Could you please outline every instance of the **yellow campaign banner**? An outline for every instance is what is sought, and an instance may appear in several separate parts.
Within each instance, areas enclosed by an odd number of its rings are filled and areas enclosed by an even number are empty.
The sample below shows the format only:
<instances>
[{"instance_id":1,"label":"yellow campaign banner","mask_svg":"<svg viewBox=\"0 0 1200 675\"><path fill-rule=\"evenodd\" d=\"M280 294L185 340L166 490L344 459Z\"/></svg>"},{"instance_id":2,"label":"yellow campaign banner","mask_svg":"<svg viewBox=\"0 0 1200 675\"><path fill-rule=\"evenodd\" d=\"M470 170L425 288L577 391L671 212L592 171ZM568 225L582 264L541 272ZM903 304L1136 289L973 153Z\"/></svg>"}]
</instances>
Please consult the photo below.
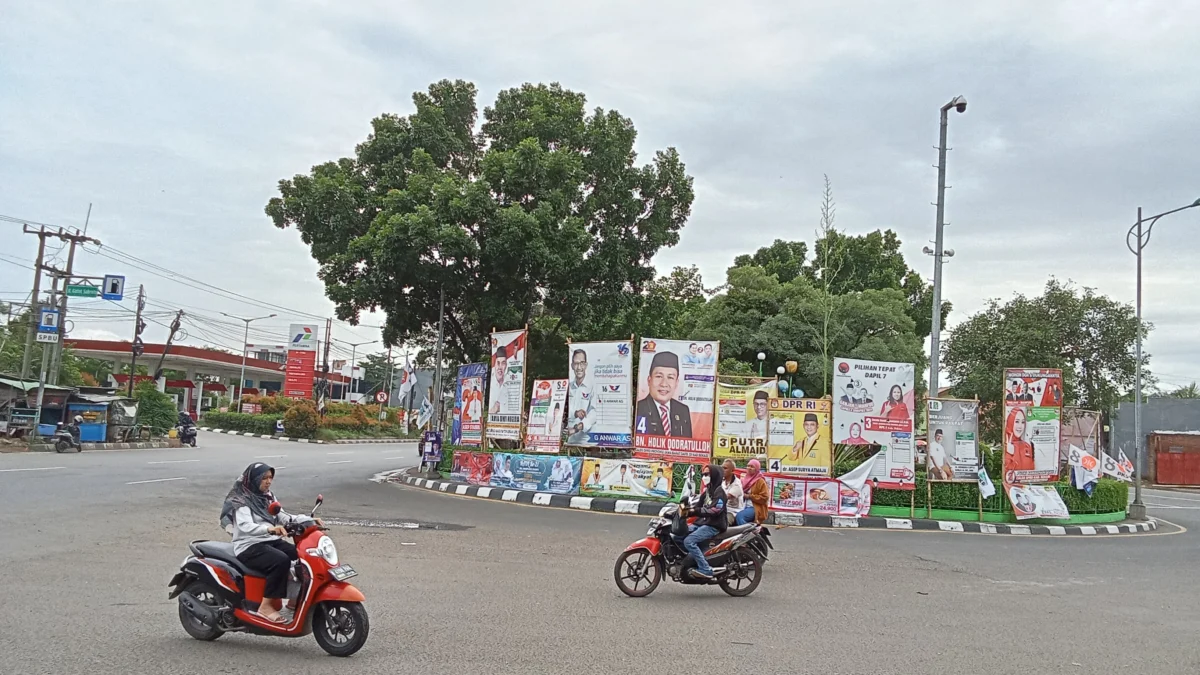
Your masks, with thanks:
<instances>
[{"instance_id":1,"label":"yellow campaign banner","mask_svg":"<svg viewBox=\"0 0 1200 675\"><path fill-rule=\"evenodd\" d=\"M768 401L769 421L768 472L808 477L832 476L831 401L827 399L772 398Z\"/></svg>"},{"instance_id":2,"label":"yellow campaign banner","mask_svg":"<svg viewBox=\"0 0 1200 675\"><path fill-rule=\"evenodd\" d=\"M716 440L713 456L715 461L720 462L726 459L747 460L766 455L768 434L768 401L776 396L777 386L773 379L759 384L745 385L718 382L716 391L717 403L717 417Z\"/></svg>"}]
</instances>

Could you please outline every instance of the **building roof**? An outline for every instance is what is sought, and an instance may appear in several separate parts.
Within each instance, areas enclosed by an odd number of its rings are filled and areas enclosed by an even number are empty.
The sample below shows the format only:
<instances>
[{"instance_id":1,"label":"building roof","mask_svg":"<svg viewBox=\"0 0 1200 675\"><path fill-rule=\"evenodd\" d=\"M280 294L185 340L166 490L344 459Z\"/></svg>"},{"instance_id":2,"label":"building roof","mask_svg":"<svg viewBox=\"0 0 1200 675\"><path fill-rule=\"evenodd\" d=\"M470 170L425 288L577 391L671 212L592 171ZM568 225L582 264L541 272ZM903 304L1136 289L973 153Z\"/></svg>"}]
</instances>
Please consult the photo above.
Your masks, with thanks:
<instances>
[{"instance_id":1,"label":"building roof","mask_svg":"<svg viewBox=\"0 0 1200 675\"><path fill-rule=\"evenodd\" d=\"M36 391L39 385L38 380L23 380L15 376L0 375L0 385L8 386L25 392ZM45 384L44 389L48 391L72 391L74 388Z\"/></svg>"}]
</instances>

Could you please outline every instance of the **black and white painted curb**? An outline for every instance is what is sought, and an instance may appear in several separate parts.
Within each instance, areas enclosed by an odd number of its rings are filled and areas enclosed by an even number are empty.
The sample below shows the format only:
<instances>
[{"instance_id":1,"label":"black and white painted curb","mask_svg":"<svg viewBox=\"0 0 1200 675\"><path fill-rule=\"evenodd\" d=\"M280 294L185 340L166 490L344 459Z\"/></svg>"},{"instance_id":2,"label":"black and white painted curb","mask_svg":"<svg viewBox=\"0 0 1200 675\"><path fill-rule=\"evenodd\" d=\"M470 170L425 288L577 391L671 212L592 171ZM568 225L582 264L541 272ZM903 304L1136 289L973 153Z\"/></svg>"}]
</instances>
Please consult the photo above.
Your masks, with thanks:
<instances>
[{"instance_id":1,"label":"black and white painted curb","mask_svg":"<svg viewBox=\"0 0 1200 675\"><path fill-rule=\"evenodd\" d=\"M257 438L265 440L271 440L297 442L302 443L325 444L325 441L319 440L291 438L286 436L263 435L251 432L245 432L234 430L227 430L205 427L197 427L202 431L210 432L220 434Z\"/></svg>"},{"instance_id":2,"label":"black and white painted curb","mask_svg":"<svg viewBox=\"0 0 1200 675\"><path fill-rule=\"evenodd\" d=\"M1142 533L1157 530L1157 521L1103 525L1074 525L1068 526L969 522L877 517L848 517L812 514L770 513L766 524L794 527L839 528L934 531L1004 535L1049 535L1058 536L1081 535L1113 535ZM376 482L392 482L450 494L543 506L609 513L656 516L666 502L563 495L494 487L485 487L405 475L405 470L379 473L372 479Z\"/></svg>"},{"instance_id":3,"label":"black and white painted curb","mask_svg":"<svg viewBox=\"0 0 1200 675\"><path fill-rule=\"evenodd\" d=\"M147 441L145 442L119 443L100 443L88 442L82 443L82 451L98 451L100 452L118 450L130 450L161 449L170 447L168 441ZM31 444L29 447L31 452L51 452L55 451L55 446L50 444Z\"/></svg>"}]
</instances>

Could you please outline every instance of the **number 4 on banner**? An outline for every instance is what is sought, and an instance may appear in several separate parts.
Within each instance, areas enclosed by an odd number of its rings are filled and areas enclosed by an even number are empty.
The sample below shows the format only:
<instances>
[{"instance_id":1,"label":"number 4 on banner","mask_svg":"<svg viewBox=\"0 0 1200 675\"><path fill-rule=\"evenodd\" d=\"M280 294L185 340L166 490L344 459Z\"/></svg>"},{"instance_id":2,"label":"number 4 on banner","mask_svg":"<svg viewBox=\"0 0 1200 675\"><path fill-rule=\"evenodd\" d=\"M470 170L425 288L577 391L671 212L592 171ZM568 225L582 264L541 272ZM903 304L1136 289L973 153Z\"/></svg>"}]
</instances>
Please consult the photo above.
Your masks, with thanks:
<instances>
[{"instance_id":1,"label":"number 4 on banner","mask_svg":"<svg viewBox=\"0 0 1200 675\"><path fill-rule=\"evenodd\" d=\"M776 458L769 461L769 471L774 472L781 472L781 463L780 459Z\"/></svg>"}]
</instances>

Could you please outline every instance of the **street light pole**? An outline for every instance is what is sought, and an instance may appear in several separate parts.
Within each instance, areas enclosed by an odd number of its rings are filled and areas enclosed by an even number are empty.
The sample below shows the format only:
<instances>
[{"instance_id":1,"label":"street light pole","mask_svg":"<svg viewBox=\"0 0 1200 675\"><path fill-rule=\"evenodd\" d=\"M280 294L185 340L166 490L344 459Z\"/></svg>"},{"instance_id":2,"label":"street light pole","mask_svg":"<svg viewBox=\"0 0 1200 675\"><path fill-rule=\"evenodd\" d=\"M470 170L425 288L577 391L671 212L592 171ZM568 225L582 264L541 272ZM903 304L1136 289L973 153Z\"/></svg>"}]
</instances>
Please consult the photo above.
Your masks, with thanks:
<instances>
[{"instance_id":1,"label":"street light pole","mask_svg":"<svg viewBox=\"0 0 1200 675\"><path fill-rule=\"evenodd\" d=\"M243 397L245 382L245 376L248 346L248 333L250 323L254 321L263 320L276 317L274 313L266 316L250 318L240 317L221 312L224 316L242 321L245 323L245 331L243 343L243 354L240 377L238 385L238 396L235 408L235 412L240 412ZM131 380L133 376L131 373Z\"/></svg>"},{"instance_id":2,"label":"street light pole","mask_svg":"<svg viewBox=\"0 0 1200 675\"><path fill-rule=\"evenodd\" d=\"M925 252L934 256L933 305L932 312L929 396L938 396L940 358L941 304L942 269L943 257L952 257L953 251L947 252L943 250L944 212L946 177L948 112L952 109L964 114L967 104L966 99L962 96L957 96L940 108L940 118L938 175L934 250L930 252L926 247Z\"/></svg>"},{"instance_id":3,"label":"street light pole","mask_svg":"<svg viewBox=\"0 0 1200 675\"><path fill-rule=\"evenodd\" d=\"M380 340L373 340L359 343L348 343L352 348L352 356L350 362L350 385L348 394L343 397L353 403L352 397L356 392L356 380L355 376L356 360L356 353L357 347L376 343Z\"/></svg>"},{"instance_id":4,"label":"street light pole","mask_svg":"<svg viewBox=\"0 0 1200 675\"><path fill-rule=\"evenodd\" d=\"M1135 341L1135 408L1134 412L1135 440L1135 496L1134 501L1130 506L1129 512L1131 519L1146 520L1146 507L1142 499L1143 454L1144 442L1142 427L1142 403L1143 395L1142 348L1142 251L1149 242L1154 224L1161 218L1191 208L1200 207L1200 199L1196 199L1192 204L1165 212L1149 218L1143 218L1143 210L1139 206L1137 210L1137 220L1127 234L1127 246L1136 257L1136 290L1135 309L1138 326ZM1136 237L1136 247L1130 240Z\"/></svg>"}]
</instances>

